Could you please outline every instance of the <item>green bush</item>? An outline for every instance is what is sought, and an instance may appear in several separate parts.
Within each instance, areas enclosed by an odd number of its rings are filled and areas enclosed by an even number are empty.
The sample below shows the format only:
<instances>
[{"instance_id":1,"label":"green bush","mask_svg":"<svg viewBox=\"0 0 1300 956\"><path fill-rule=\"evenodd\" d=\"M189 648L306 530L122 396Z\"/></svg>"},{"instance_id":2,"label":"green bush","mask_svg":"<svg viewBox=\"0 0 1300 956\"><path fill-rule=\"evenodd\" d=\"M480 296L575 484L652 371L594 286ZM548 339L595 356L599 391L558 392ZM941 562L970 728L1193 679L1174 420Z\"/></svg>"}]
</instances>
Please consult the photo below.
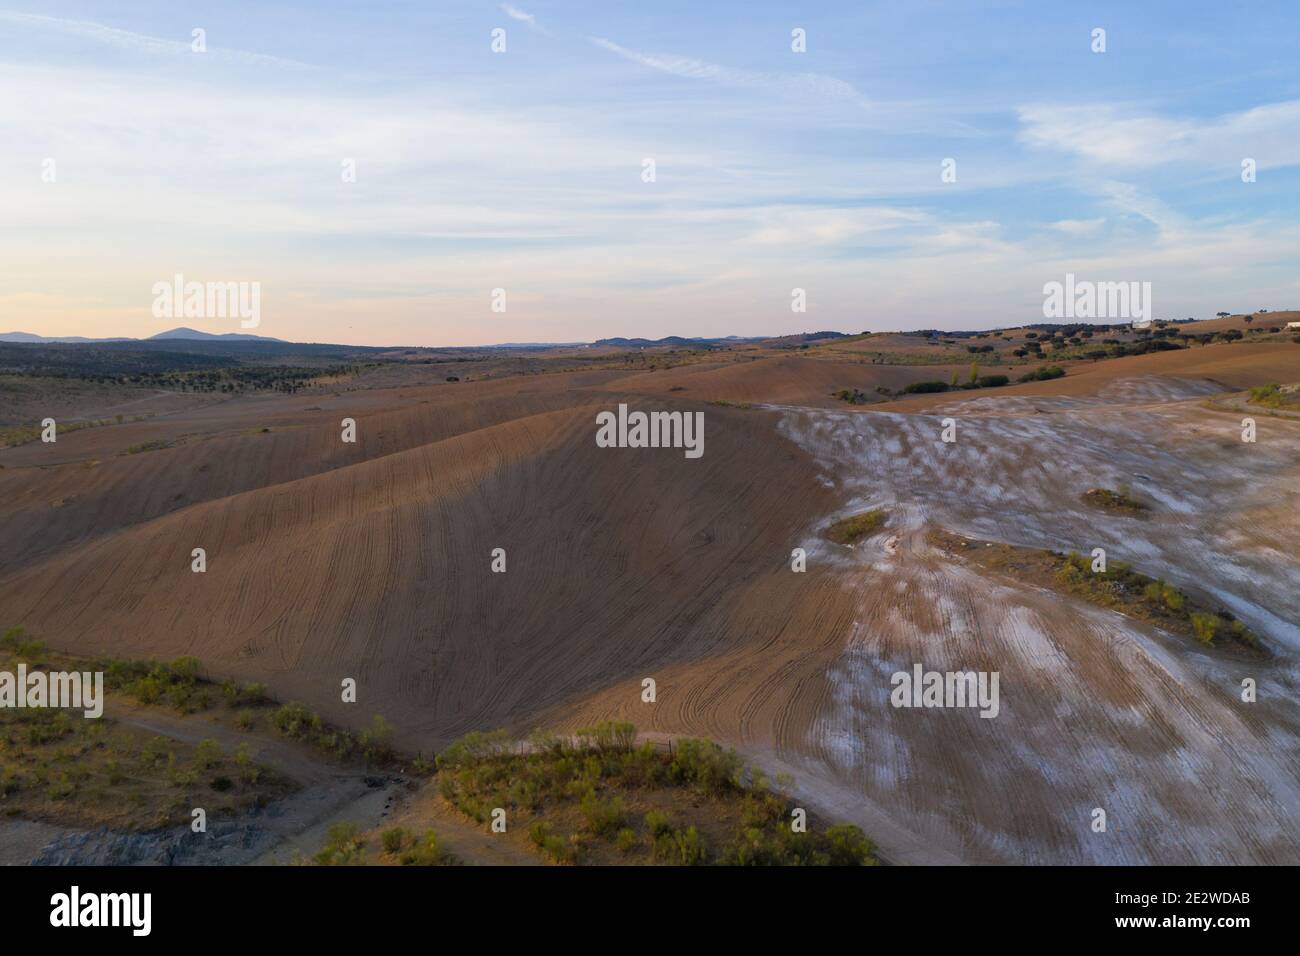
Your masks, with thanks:
<instances>
[{"instance_id":1,"label":"green bush","mask_svg":"<svg viewBox=\"0 0 1300 956\"><path fill-rule=\"evenodd\" d=\"M1207 645L1212 644L1217 632L1219 622L1217 616L1202 612L1192 612L1191 617L1191 622L1196 639Z\"/></svg>"},{"instance_id":2,"label":"green bush","mask_svg":"<svg viewBox=\"0 0 1300 956\"><path fill-rule=\"evenodd\" d=\"M1066 374L1064 369L1058 366L1045 366L1023 374L1018 379L1019 382L1024 382L1050 380L1062 377Z\"/></svg>"},{"instance_id":3,"label":"green bush","mask_svg":"<svg viewBox=\"0 0 1300 956\"><path fill-rule=\"evenodd\" d=\"M883 509L876 509L849 517L835 522L827 528L826 534L829 539L840 544L850 544L875 532L885 521L888 515Z\"/></svg>"},{"instance_id":4,"label":"green bush","mask_svg":"<svg viewBox=\"0 0 1300 956\"><path fill-rule=\"evenodd\" d=\"M724 749L712 741L692 739L679 740L669 773L673 778L696 786L707 794L719 794L739 788L743 763L734 751Z\"/></svg>"},{"instance_id":5,"label":"green bush","mask_svg":"<svg viewBox=\"0 0 1300 956\"><path fill-rule=\"evenodd\" d=\"M824 841L829 865L836 866L861 866L874 865L874 846L857 826L843 824L830 827L826 832Z\"/></svg>"},{"instance_id":6,"label":"green bush","mask_svg":"<svg viewBox=\"0 0 1300 956\"><path fill-rule=\"evenodd\" d=\"M510 740L504 729L490 732L474 731L454 742L436 757L436 763L439 768L450 768L471 765L490 758L508 754L510 750Z\"/></svg>"},{"instance_id":7,"label":"green bush","mask_svg":"<svg viewBox=\"0 0 1300 956\"><path fill-rule=\"evenodd\" d=\"M948 383L941 381L923 381L909 384L902 389L903 394L937 393L949 391L950 387Z\"/></svg>"},{"instance_id":8,"label":"green bush","mask_svg":"<svg viewBox=\"0 0 1300 956\"><path fill-rule=\"evenodd\" d=\"M329 827L327 844L312 858L319 865L356 865L363 862L364 841L361 837L359 828L354 822L338 822Z\"/></svg>"},{"instance_id":9,"label":"green bush","mask_svg":"<svg viewBox=\"0 0 1300 956\"><path fill-rule=\"evenodd\" d=\"M214 739L203 739L196 746L193 757L195 765L202 769L208 769L216 765L221 760L222 752L220 745Z\"/></svg>"},{"instance_id":10,"label":"green bush","mask_svg":"<svg viewBox=\"0 0 1300 956\"><path fill-rule=\"evenodd\" d=\"M667 814L657 810L652 810L645 815L644 820L646 826L652 839L672 832L673 826Z\"/></svg>"},{"instance_id":11,"label":"green bush","mask_svg":"<svg viewBox=\"0 0 1300 956\"><path fill-rule=\"evenodd\" d=\"M271 717L272 725L283 735L296 738L319 732L323 725L321 719L304 705L297 702L289 702L280 707Z\"/></svg>"},{"instance_id":12,"label":"green bush","mask_svg":"<svg viewBox=\"0 0 1300 956\"><path fill-rule=\"evenodd\" d=\"M440 846L436 833L432 830L427 830L423 837L415 841L412 846L399 856L399 862L404 866L441 866L452 865L457 862L455 857Z\"/></svg>"},{"instance_id":13,"label":"green bush","mask_svg":"<svg viewBox=\"0 0 1300 956\"><path fill-rule=\"evenodd\" d=\"M616 797L605 799L597 795L594 790L589 790L580 803L580 809L592 833L597 836L604 836L617 831L623 827L626 821L626 811L623 801Z\"/></svg>"},{"instance_id":14,"label":"green bush","mask_svg":"<svg viewBox=\"0 0 1300 956\"><path fill-rule=\"evenodd\" d=\"M395 854L402 850L406 843L407 833L402 827L394 827L384 830L381 834L381 844L382 848L385 853Z\"/></svg>"},{"instance_id":15,"label":"green bush","mask_svg":"<svg viewBox=\"0 0 1300 956\"><path fill-rule=\"evenodd\" d=\"M9 629L0 640L0 646L13 653L15 657L29 664L38 663L47 651L46 645L40 641L27 638L25 630L22 626Z\"/></svg>"}]
</instances>

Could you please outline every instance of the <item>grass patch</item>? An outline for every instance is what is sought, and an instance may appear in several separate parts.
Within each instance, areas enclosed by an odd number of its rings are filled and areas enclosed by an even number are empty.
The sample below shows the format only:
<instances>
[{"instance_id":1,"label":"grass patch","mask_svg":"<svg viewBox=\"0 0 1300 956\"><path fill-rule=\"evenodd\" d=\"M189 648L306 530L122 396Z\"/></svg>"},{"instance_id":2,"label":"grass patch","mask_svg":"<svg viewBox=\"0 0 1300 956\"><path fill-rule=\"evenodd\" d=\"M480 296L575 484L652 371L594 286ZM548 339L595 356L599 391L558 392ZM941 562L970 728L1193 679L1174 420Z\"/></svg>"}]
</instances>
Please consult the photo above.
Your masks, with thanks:
<instances>
[{"instance_id":1,"label":"grass patch","mask_svg":"<svg viewBox=\"0 0 1300 956\"><path fill-rule=\"evenodd\" d=\"M437 758L440 795L467 816L486 826L495 807L506 809L510 833L518 832L521 844L557 864L788 865L874 865L874 847L856 826L822 826L809 818L806 833L792 831L792 801L732 752L705 740L680 740L667 751L649 743L637 744L635 727L625 722L609 722L579 733L574 740L535 734L527 753L518 753L504 731L471 734L450 746Z\"/></svg>"},{"instance_id":2,"label":"grass patch","mask_svg":"<svg viewBox=\"0 0 1300 956\"><path fill-rule=\"evenodd\" d=\"M1116 490L1100 488L1093 488L1085 492L1081 497L1084 502L1098 508L1109 511L1136 514L1146 513L1150 510L1147 505L1134 498L1123 488Z\"/></svg>"},{"instance_id":3,"label":"grass patch","mask_svg":"<svg viewBox=\"0 0 1300 956\"><path fill-rule=\"evenodd\" d=\"M1268 408L1290 410L1300 410L1300 386L1282 386L1274 384L1250 388L1248 403Z\"/></svg>"},{"instance_id":4,"label":"grass patch","mask_svg":"<svg viewBox=\"0 0 1300 956\"><path fill-rule=\"evenodd\" d=\"M12 447L40 440L44 430L42 425L18 425L0 428L0 447ZM113 424L113 419L58 422L56 419L56 440L66 434L86 428L107 426Z\"/></svg>"},{"instance_id":5,"label":"grass patch","mask_svg":"<svg viewBox=\"0 0 1300 956\"><path fill-rule=\"evenodd\" d=\"M275 769L255 761L246 744L231 751L210 738L193 743L158 735L107 716L89 720L79 711L51 708L4 708L0 710L0 812L12 816L84 828L105 827L130 831L189 824L193 807L204 807L209 819L239 814L265 805L298 789L295 783ZM95 670L99 665L53 655L15 629L0 640L0 670L13 671L19 661L50 670Z\"/></svg>"},{"instance_id":6,"label":"grass patch","mask_svg":"<svg viewBox=\"0 0 1300 956\"><path fill-rule=\"evenodd\" d=\"M876 509L836 521L827 528L825 534L831 540L842 545L850 545L876 532L884 523L888 516L887 512L881 509Z\"/></svg>"}]
</instances>

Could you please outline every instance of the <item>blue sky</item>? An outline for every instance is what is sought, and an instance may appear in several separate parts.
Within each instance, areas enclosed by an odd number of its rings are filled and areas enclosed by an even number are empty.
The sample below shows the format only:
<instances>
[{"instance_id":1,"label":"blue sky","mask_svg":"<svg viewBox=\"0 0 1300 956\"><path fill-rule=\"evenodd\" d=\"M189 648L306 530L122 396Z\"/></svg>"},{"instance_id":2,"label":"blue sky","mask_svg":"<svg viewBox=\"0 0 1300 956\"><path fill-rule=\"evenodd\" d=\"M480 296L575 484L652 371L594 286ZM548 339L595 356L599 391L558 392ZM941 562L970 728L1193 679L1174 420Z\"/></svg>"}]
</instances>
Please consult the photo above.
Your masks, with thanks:
<instances>
[{"instance_id":1,"label":"blue sky","mask_svg":"<svg viewBox=\"0 0 1300 956\"><path fill-rule=\"evenodd\" d=\"M152 285L179 272L192 281L260 281L263 334L298 340L420 345L583 340L610 335L753 334L822 329L973 328L1040 320L1043 284L1070 273L1100 281L1150 281L1158 318L1300 306L1300 14L1293 4L1084 3L468 3L0 3L0 328L52 335L149 335L175 323L151 315ZM237 319L185 322L212 331L239 331ZM807 313L790 312L794 287L806 289ZM506 289L506 312L490 311L492 289ZM791 51L792 29L806 30L807 53ZM206 31L207 53L191 52L193 29ZM1242 183L1241 161L1256 161L1257 182ZM1092 53L1092 32L1106 30L1106 53ZM955 159L956 182L941 182L941 163ZM506 30L506 52L490 49L495 28ZM355 160L356 182L342 182L343 160ZM655 160L655 182L642 181L644 159Z\"/></svg>"}]
</instances>

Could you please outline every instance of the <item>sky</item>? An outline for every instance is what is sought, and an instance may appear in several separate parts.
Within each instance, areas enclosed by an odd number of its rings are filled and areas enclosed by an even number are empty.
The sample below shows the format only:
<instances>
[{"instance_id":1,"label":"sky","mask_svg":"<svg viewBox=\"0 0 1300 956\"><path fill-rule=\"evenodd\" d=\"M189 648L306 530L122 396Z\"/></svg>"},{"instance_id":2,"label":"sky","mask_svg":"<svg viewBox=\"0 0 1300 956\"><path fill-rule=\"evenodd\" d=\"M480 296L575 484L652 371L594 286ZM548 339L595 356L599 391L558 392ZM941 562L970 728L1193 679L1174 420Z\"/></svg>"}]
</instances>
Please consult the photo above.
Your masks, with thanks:
<instances>
[{"instance_id":1,"label":"sky","mask_svg":"<svg viewBox=\"0 0 1300 956\"><path fill-rule=\"evenodd\" d=\"M238 317L156 318L154 284L166 280L258 283L261 334L297 341L419 346L586 341L606 336L708 336L930 328L973 329L1043 321L1044 283L1078 279L1149 282L1157 319L1300 306L1300 9L1294 3L808 2L395 2L0 2L0 332L144 337L177 325L240 333ZM792 289L804 289L806 312L792 312ZM1254 160L1255 182L1242 181L1245 159ZM493 30L504 30L504 52L493 50Z\"/></svg>"}]
</instances>

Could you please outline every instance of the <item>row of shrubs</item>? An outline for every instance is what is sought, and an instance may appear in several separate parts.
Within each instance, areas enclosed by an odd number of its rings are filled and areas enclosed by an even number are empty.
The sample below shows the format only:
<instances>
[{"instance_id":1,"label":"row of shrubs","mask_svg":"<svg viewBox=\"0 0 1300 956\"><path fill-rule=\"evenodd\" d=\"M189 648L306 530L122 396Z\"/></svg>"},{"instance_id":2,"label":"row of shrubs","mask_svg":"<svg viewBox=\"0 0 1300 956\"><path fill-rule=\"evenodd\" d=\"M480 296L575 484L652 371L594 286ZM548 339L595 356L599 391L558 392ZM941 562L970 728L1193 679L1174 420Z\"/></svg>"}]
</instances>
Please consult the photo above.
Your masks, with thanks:
<instances>
[{"instance_id":1,"label":"row of shrubs","mask_svg":"<svg viewBox=\"0 0 1300 956\"><path fill-rule=\"evenodd\" d=\"M449 802L480 823L486 823L495 807L533 816L527 835L538 851L556 863L579 863L590 840L607 841L623 854L639 853L654 862L678 864L873 865L873 846L857 827L847 825L796 833L789 827L791 803L734 752L707 740L678 740L668 754L647 743L638 745L633 724L613 721L580 731L571 739L536 732L519 751L503 731L471 733L447 748L437 759L440 792ZM639 794L674 789L688 790L696 806L701 799L719 801L721 806L741 805L740 826L729 842L713 847L695 825L678 825L664 809L635 815L628 804ZM582 823L580 832L563 834L544 815L565 806L572 808Z\"/></svg>"},{"instance_id":2,"label":"row of shrubs","mask_svg":"<svg viewBox=\"0 0 1300 956\"><path fill-rule=\"evenodd\" d=\"M197 658L186 656L168 662L109 659L101 662L104 668L106 685L111 689L120 691L146 705L165 703L185 714L208 710L220 701L232 708L247 708L265 705L271 702L264 685L252 682L241 684L228 679L216 685L201 677L201 663Z\"/></svg>"},{"instance_id":3,"label":"row of shrubs","mask_svg":"<svg viewBox=\"0 0 1300 956\"><path fill-rule=\"evenodd\" d=\"M106 659L97 662L105 674L105 685L110 690L121 692L145 705L166 704L185 714L206 711L221 701L231 708L239 709L238 725L245 730L252 725L252 708L274 705L264 684L254 682L240 683L228 679L217 685L203 679L201 662L196 657L184 656L170 662ZM292 702L280 707L271 714L271 724L283 735L301 740L344 758L362 756L374 763L388 762L395 756L391 746L392 728L382 716L374 715L370 727L358 734L328 726L319 716L300 703ZM28 638L23 628L12 628L0 640L0 647L30 664L38 662L47 651L43 643ZM418 762L417 771L430 769Z\"/></svg>"},{"instance_id":4,"label":"row of shrubs","mask_svg":"<svg viewBox=\"0 0 1300 956\"><path fill-rule=\"evenodd\" d=\"M386 763L396 756L391 744L393 732L391 725L380 715L373 715L370 727L358 734L328 725L319 716L301 703L291 702L282 706L271 715L271 723L280 734L301 741L345 759L358 756L364 757L369 763Z\"/></svg>"},{"instance_id":5,"label":"row of shrubs","mask_svg":"<svg viewBox=\"0 0 1300 956\"><path fill-rule=\"evenodd\" d=\"M1198 606L1193 599L1162 579L1150 577L1133 570L1130 564L1120 561L1108 561L1105 571L1092 571L1092 561L1076 552L1071 552L1063 558L1056 574L1057 581L1070 591L1106 605L1140 612L1173 629L1188 633L1201 643L1210 646L1233 643L1251 650L1261 650L1259 638L1242 622L1225 610L1214 611Z\"/></svg>"}]
</instances>

